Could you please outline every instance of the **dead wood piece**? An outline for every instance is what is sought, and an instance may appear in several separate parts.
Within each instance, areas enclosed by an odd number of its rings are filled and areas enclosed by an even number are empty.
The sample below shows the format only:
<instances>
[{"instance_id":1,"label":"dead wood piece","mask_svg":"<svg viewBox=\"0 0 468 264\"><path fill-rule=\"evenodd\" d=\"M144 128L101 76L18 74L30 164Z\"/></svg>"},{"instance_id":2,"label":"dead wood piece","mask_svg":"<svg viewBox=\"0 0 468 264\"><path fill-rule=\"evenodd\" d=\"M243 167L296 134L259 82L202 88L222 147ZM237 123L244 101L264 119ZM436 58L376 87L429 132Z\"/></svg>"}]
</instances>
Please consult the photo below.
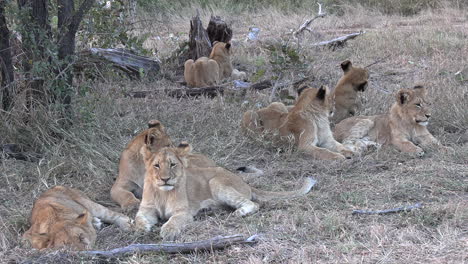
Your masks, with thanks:
<instances>
[{"instance_id":1,"label":"dead wood piece","mask_svg":"<svg viewBox=\"0 0 468 264\"><path fill-rule=\"evenodd\" d=\"M108 251L82 251L81 254L89 256L110 257L115 257L138 253L156 252L175 253L187 253L197 251L210 251L214 249L221 249L232 245L245 244L255 244L258 240L256 235L247 238L243 235L237 234L236 235L226 236L219 236L209 239L200 241L181 243L146 244L135 244L120 248L113 249Z\"/></svg>"},{"instance_id":2,"label":"dead wood piece","mask_svg":"<svg viewBox=\"0 0 468 264\"><path fill-rule=\"evenodd\" d=\"M201 57L208 57L211 51L212 45L209 37L206 31L203 27L202 21L200 19L199 13L197 10L197 15L191 19L190 23L189 42L189 59L195 60Z\"/></svg>"},{"instance_id":3,"label":"dead wood piece","mask_svg":"<svg viewBox=\"0 0 468 264\"><path fill-rule=\"evenodd\" d=\"M208 26L206 31L211 42L212 44L216 41L225 42L225 43L229 42L232 38L232 30L227 24L227 23L218 16L211 16Z\"/></svg>"},{"instance_id":4,"label":"dead wood piece","mask_svg":"<svg viewBox=\"0 0 468 264\"><path fill-rule=\"evenodd\" d=\"M336 38L331 40L319 42L319 43L312 44L312 46L328 46L334 49L338 47L342 46L349 40L366 33L365 31L361 31L359 32L353 33Z\"/></svg>"},{"instance_id":5,"label":"dead wood piece","mask_svg":"<svg viewBox=\"0 0 468 264\"><path fill-rule=\"evenodd\" d=\"M308 31L310 32L312 31L309 27L312 22L317 19L323 17L327 14L322 12L321 4L320 3L316 3L319 5L319 10L317 16L316 16L311 19L305 21L297 30L293 32L293 36L294 38L298 38L304 31Z\"/></svg>"},{"instance_id":6,"label":"dead wood piece","mask_svg":"<svg viewBox=\"0 0 468 264\"><path fill-rule=\"evenodd\" d=\"M374 211L370 210L354 210L352 211L352 215L361 214L365 214L369 215L376 214L387 214L401 212L403 211L408 212L414 209L417 209L422 207L422 203L419 203L409 206L395 208L391 209L383 210L378 210Z\"/></svg>"},{"instance_id":7,"label":"dead wood piece","mask_svg":"<svg viewBox=\"0 0 468 264\"><path fill-rule=\"evenodd\" d=\"M110 64L114 67L119 69L133 78L139 78L142 70L148 75L155 75L160 69L160 65L158 61L147 57L136 55L130 51L122 49L114 49L92 48L91 49L82 51L79 54L79 58L74 67L79 71L83 69L89 65L94 63L99 64Z\"/></svg>"},{"instance_id":8,"label":"dead wood piece","mask_svg":"<svg viewBox=\"0 0 468 264\"><path fill-rule=\"evenodd\" d=\"M37 153L23 151L21 147L19 145L15 144L2 144L4 145L0 145L0 160L2 157L9 158L19 160L34 162L38 162L41 157L41 155Z\"/></svg>"}]
</instances>

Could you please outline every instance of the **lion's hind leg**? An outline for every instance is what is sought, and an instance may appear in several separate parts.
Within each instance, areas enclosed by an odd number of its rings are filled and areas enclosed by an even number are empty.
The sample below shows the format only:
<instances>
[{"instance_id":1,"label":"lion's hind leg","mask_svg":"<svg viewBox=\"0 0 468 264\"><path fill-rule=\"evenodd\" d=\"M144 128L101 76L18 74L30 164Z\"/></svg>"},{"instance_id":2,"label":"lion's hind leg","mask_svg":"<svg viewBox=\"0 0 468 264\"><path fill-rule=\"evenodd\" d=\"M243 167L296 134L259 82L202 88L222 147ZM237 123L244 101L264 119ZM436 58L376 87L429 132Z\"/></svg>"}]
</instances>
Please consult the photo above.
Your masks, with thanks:
<instances>
[{"instance_id":1,"label":"lion's hind leg","mask_svg":"<svg viewBox=\"0 0 468 264\"><path fill-rule=\"evenodd\" d=\"M354 152L360 154L380 148L380 144L370 140L368 136L370 129L374 126L374 122L369 119L361 119L350 128L349 133L343 140L343 145Z\"/></svg>"},{"instance_id":2,"label":"lion's hind leg","mask_svg":"<svg viewBox=\"0 0 468 264\"><path fill-rule=\"evenodd\" d=\"M222 179L218 179L214 178L209 182L212 194L214 199L221 203L225 204L236 209L235 214L239 216L244 216L252 214L258 211L259 207L257 203L251 201L251 195L250 191L242 193L235 188L228 185L229 181L226 181ZM246 184L244 185L248 188Z\"/></svg>"}]
</instances>

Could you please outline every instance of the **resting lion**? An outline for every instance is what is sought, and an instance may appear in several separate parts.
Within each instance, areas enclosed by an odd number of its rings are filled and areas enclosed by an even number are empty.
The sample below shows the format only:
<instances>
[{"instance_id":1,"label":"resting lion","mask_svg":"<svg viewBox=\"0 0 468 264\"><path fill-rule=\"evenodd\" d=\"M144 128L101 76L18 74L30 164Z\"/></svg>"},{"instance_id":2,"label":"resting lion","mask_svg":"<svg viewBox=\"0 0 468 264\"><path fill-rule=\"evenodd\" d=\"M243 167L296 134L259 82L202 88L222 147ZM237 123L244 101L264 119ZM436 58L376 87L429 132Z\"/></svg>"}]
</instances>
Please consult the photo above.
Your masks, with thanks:
<instances>
[{"instance_id":1,"label":"resting lion","mask_svg":"<svg viewBox=\"0 0 468 264\"><path fill-rule=\"evenodd\" d=\"M344 159L353 155L353 152L345 147L334 139L330 128L329 117L333 112L333 100L328 88L323 86L319 89L311 88L307 88L302 91L294 106L289 111L284 104L276 102L269 105L268 107L255 111L250 110L244 113L241 125L242 129L247 133L259 134L265 131L275 132L279 133L280 139L284 137L293 136L298 149L300 151L310 155L315 159Z\"/></svg>"},{"instance_id":2,"label":"resting lion","mask_svg":"<svg viewBox=\"0 0 468 264\"><path fill-rule=\"evenodd\" d=\"M312 188L313 182L312 178L306 178L304 183L300 190L285 192L272 192L262 191L251 187L238 176L220 167L201 168L197 167L188 167L188 156L192 147L186 143L182 143L176 148L164 148L159 152L145 156L146 172L143 196L135 221L137 229L150 231L152 226L162 220L169 220L162 226L160 234L164 240L173 240L184 230L187 225L193 221L193 217L202 209L222 205L226 205L236 209L235 214L239 216L249 215L258 211L259 205L251 200L268 200L278 198L289 198L304 195Z\"/></svg>"},{"instance_id":3,"label":"resting lion","mask_svg":"<svg viewBox=\"0 0 468 264\"><path fill-rule=\"evenodd\" d=\"M191 59L187 60L184 65L184 77L189 87L200 87L213 86L219 84L220 81L227 78L232 77L232 79L245 79L246 74L235 69L233 69L231 61L231 44L229 43L219 42L215 41L209 58L205 57L200 57L195 61Z\"/></svg>"},{"instance_id":4,"label":"resting lion","mask_svg":"<svg viewBox=\"0 0 468 264\"><path fill-rule=\"evenodd\" d=\"M145 151L156 152L165 147L172 146L172 142L163 125L157 120L151 120L148 124L148 129L142 132L138 135L130 142L122 153L120 158L119 169L119 174L111 190L111 197L116 202L124 209L129 210L138 206L140 202L139 198L141 198L143 189L145 171L145 167L141 151L142 147ZM203 155L192 153L189 158L192 166L215 166L215 162Z\"/></svg>"},{"instance_id":5,"label":"resting lion","mask_svg":"<svg viewBox=\"0 0 468 264\"><path fill-rule=\"evenodd\" d=\"M337 123L345 118L353 116L357 113L361 106L358 100L358 92L364 92L368 84L369 73L366 69L352 66L351 61L347 60L341 63L341 67L344 73L345 74L341 77L333 91L333 93L335 100L335 111L334 115L331 119L332 123Z\"/></svg>"},{"instance_id":6,"label":"resting lion","mask_svg":"<svg viewBox=\"0 0 468 264\"><path fill-rule=\"evenodd\" d=\"M43 193L34 203L30 219L31 227L23 236L25 239L29 240L32 246L37 249L68 247L78 250L84 250L92 247L96 239L96 232L93 226L93 222L98 225L101 221L108 223L113 223L126 230L130 228L130 219L124 215L110 210L105 207L90 200L86 195L79 191L74 189L61 186L56 186Z\"/></svg>"},{"instance_id":7,"label":"resting lion","mask_svg":"<svg viewBox=\"0 0 468 264\"><path fill-rule=\"evenodd\" d=\"M396 97L396 101L391 107L389 113L372 116L360 116L347 118L336 125L334 134L336 139L355 151L361 153L365 151L370 144L392 145L402 152L414 153L420 156L424 155L424 149L433 146L445 148L439 142L427 129L427 125L431 116L431 109L430 104L427 99L427 92L426 88L420 85L416 85L413 89L402 89L397 92Z\"/></svg>"}]
</instances>

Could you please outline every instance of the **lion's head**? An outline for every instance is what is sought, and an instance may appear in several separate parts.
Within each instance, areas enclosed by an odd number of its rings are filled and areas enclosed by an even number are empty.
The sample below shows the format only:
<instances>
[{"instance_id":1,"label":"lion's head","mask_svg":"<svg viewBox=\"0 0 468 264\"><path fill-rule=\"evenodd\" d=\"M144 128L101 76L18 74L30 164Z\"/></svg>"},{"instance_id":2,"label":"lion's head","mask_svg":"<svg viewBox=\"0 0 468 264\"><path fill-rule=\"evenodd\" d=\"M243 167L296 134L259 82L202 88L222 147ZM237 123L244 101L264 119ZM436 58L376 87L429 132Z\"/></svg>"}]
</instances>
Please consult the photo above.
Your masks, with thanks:
<instances>
[{"instance_id":1,"label":"lion's head","mask_svg":"<svg viewBox=\"0 0 468 264\"><path fill-rule=\"evenodd\" d=\"M162 149L157 153L155 153L145 158L146 172L146 177L150 177L153 184L159 189L163 191L170 191L177 187L184 178L185 177L184 168L187 167L187 155L192 152L192 148L187 142L182 142L177 148L167 147Z\"/></svg>"},{"instance_id":2,"label":"lion's head","mask_svg":"<svg viewBox=\"0 0 468 264\"><path fill-rule=\"evenodd\" d=\"M344 73L343 77L340 80L337 86L341 83L351 85L352 89L355 91L361 91L359 92L365 91L368 85L369 74L368 70L363 68L355 67L352 65L351 61L347 60L346 60L341 63L341 67Z\"/></svg>"},{"instance_id":3,"label":"lion's head","mask_svg":"<svg viewBox=\"0 0 468 264\"><path fill-rule=\"evenodd\" d=\"M299 96L296 103L294 108L299 107L299 109L310 109L317 113L323 113L328 116L332 116L334 111L335 106L335 101L332 94L327 86L322 86L318 89L310 87L304 87L298 90Z\"/></svg>"},{"instance_id":4,"label":"lion's head","mask_svg":"<svg viewBox=\"0 0 468 264\"><path fill-rule=\"evenodd\" d=\"M397 112L400 118L412 124L423 126L427 126L428 123L431 116L431 105L427 98L427 92L426 88L421 85L417 85L412 89L402 89L397 92L396 97L396 102L392 108Z\"/></svg>"},{"instance_id":5,"label":"lion's head","mask_svg":"<svg viewBox=\"0 0 468 264\"><path fill-rule=\"evenodd\" d=\"M161 148L166 147L172 146L172 142L169 136L166 132L164 127L159 120L150 120L148 123L148 128L145 132L144 139L145 144L144 148L148 151L153 153L159 151Z\"/></svg>"},{"instance_id":6,"label":"lion's head","mask_svg":"<svg viewBox=\"0 0 468 264\"><path fill-rule=\"evenodd\" d=\"M94 228L92 225L89 212L87 211L77 216L75 219L57 222L52 225L48 233L25 233L24 237L30 241L32 247L39 249L68 247L77 250L84 250L90 248L94 243L96 239L96 233Z\"/></svg>"},{"instance_id":7,"label":"lion's head","mask_svg":"<svg viewBox=\"0 0 468 264\"><path fill-rule=\"evenodd\" d=\"M209 58L214 60L218 63L219 67L219 74L220 80L231 77L231 76L233 69L231 61L231 44L222 42L215 41L213 44L213 47Z\"/></svg>"}]
</instances>

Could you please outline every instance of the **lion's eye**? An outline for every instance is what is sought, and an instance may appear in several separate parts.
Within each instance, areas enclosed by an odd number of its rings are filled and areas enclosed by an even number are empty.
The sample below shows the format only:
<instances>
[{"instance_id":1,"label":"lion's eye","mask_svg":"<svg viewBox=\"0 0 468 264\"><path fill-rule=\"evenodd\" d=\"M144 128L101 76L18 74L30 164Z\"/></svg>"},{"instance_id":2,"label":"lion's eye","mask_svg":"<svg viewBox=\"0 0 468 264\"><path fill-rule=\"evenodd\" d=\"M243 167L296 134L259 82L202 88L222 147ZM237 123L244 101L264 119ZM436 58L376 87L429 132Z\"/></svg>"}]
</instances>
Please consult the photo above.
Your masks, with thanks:
<instances>
[{"instance_id":1,"label":"lion's eye","mask_svg":"<svg viewBox=\"0 0 468 264\"><path fill-rule=\"evenodd\" d=\"M170 164L171 168L175 167L177 164L176 163L172 163Z\"/></svg>"},{"instance_id":2,"label":"lion's eye","mask_svg":"<svg viewBox=\"0 0 468 264\"><path fill-rule=\"evenodd\" d=\"M154 164L154 167L157 169L161 168L160 167L160 165L158 164Z\"/></svg>"},{"instance_id":3,"label":"lion's eye","mask_svg":"<svg viewBox=\"0 0 468 264\"><path fill-rule=\"evenodd\" d=\"M415 105L417 106L415 107L421 108L423 106L419 103Z\"/></svg>"}]
</instances>

